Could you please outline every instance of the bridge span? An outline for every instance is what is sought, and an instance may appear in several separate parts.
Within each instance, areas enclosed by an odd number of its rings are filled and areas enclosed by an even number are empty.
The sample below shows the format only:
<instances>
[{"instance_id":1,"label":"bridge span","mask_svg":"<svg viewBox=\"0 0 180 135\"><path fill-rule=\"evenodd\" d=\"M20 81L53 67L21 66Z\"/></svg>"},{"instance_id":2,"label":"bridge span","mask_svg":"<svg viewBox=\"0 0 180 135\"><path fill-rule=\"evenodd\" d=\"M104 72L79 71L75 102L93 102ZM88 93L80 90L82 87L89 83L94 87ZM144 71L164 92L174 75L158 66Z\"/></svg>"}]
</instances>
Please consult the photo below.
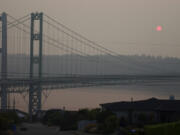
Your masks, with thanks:
<instances>
[{"instance_id":1,"label":"bridge span","mask_svg":"<svg viewBox=\"0 0 180 135\"><path fill-rule=\"evenodd\" d=\"M146 82L151 81L169 80L180 79L180 76L176 75L161 75L158 68L151 65L146 65L146 69L136 65L136 62L130 65L125 61L119 57L119 54L92 41L62 24L53 18L43 13L32 13L18 19L6 13L1 13L0 20L1 25L0 30L0 61L1 65L0 70L0 82L1 110L7 110L8 95L12 93L20 93L29 92L29 113L31 117L43 107L41 102L42 96L42 92L48 90L68 88L97 86L102 85L114 85ZM146 75L150 70L152 73L152 69L156 69L154 75ZM128 70L129 75L126 75ZM141 64L138 60L137 63Z\"/></svg>"}]
</instances>

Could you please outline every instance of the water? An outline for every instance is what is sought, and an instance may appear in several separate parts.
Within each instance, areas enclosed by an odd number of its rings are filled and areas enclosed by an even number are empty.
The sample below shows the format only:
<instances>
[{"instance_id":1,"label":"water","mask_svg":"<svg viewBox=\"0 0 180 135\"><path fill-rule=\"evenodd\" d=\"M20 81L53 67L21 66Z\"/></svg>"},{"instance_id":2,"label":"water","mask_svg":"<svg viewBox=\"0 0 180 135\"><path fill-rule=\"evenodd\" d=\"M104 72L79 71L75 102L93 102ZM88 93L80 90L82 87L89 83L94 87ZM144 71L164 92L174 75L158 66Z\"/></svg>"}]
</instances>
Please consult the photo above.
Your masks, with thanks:
<instances>
[{"instance_id":1,"label":"water","mask_svg":"<svg viewBox=\"0 0 180 135\"><path fill-rule=\"evenodd\" d=\"M99 107L99 104L104 103L120 101L130 101L132 97L134 101L135 100L138 100L145 99L153 97L164 99L168 99L170 95L174 95L176 99L180 99L180 85L179 80L175 80L177 81L170 81L150 82L146 83L134 84L115 86L108 86L81 88L64 89L51 91L50 95L45 103L43 98L44 105L43 103L43 109L57 108L61 108L61 110L64 106L67 110L76 110L80 108L92 108ZM20 95L16 95L16 102L17 108L27 111L27 104Z\"/></svg>"}]
</instances>

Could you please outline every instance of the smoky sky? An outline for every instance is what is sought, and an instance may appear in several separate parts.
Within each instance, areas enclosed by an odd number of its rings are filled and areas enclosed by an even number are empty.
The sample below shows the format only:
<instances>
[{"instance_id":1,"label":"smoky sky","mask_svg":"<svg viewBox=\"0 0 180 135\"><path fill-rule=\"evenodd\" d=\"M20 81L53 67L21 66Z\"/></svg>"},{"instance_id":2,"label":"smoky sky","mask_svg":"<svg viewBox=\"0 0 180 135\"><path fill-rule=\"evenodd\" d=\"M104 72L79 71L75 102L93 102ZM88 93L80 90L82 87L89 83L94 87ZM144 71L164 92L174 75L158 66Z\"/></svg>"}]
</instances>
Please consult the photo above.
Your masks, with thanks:
<instances>
[{"instance_id":1,"label":"smoky sky","mask_svg":"<svg viewBox=\"0 0 180 135\"><path fill-rule=\"evenodd\" d=\"M135 54L140 55L144 54L146 55L161 56L180 57L180 7L180 0L0 0L0 12L6 12L17 18L32 12L41 11L45 13L71 28L77 32L98 43L107 48L114 50L120 54L133 55ZM163 28L161 32L157 32L155 28L160 25Z\"/></svg>"}]
</instances>

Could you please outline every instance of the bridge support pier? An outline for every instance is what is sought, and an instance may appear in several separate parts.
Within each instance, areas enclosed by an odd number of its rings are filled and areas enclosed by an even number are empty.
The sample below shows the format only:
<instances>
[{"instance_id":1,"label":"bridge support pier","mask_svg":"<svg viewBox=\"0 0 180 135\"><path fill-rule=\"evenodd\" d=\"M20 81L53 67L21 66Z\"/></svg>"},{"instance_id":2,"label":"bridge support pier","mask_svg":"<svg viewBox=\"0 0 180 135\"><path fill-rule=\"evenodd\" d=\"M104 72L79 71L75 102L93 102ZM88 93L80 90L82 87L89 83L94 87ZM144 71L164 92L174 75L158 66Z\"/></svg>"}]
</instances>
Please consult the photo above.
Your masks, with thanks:
<instances>
[{"instance_id":1,"label":"bridge support pier","mask_svg":"<svg viewBox=\"0 0 180 135\"><path fill-rule=\"evenodd\" d=\"M1 18L0 16L0 20L2 23L2 45L0 49L1 57L2 58L1 61L1 81L2 79L1 86L1 92L0 90L1 94L0 92L1 98L1 108L2 110L6 110L7 108L7 94L8 96L6 83L7 75L7 15L6 13L2 13Z\"/></svg>"},{"instance_id":2,"label":"bridge support pier","mask_svg":"<svg viewBox=\"0 0 180 135\"><path fill-rule=\"evenodd\" d=\"M42 90L41 86L42 70L42 56L43 30L43 13L32 13L31 16L31 32L30 49L30 79L31 81L29 89L29 110L30 118L32 121L32 116L38 112L40 109L41 111L41 102ZM36 21L37 21L39 25L38 28L39 29L38 32L36 32L35 27ZM38 69L35 69L35 65L38 65Z\"/></svg>"}]
</instances>

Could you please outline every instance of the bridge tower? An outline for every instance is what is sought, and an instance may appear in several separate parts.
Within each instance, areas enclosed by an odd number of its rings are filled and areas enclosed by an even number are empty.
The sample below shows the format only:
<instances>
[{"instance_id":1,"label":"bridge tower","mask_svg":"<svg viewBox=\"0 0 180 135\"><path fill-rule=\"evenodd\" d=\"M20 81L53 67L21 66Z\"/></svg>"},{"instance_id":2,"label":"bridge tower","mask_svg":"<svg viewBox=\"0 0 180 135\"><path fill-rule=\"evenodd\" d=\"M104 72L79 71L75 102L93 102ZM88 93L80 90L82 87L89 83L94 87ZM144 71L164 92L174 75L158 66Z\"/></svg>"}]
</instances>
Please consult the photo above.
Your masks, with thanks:
<instances>
[{"instance_id":1,"label":"bridge tower","mask_svg":"<svg viewBox=\"0 0 180 135\"><path fill-rule=\"evenodd\" d=\"M7 97L8 95L6 82L7 76L7 15L6 13L2 13L1 17L0 15L0 20L2 24L2 46L0 46L1 62L1 81L2 79L1 86L1 94L0 92L1 98L1 108L2 110L6 110L7 108Z\"/></svg>"},{"instance_id":2,"label":"bridge tower","mask_svg":"<svg viewBox=\"0 0 180 135\"><path fill-rule=\"evenodd\" d=\"M43 36L43 13L32 13L31 16L31 30L30 49L30 79L31 81L29 91L29 112L31 120L32 120L32 116L38 111L41 110L41 105L42 89L41 85L42 71L42 54Z\"/></svg>"}]
</instances>

